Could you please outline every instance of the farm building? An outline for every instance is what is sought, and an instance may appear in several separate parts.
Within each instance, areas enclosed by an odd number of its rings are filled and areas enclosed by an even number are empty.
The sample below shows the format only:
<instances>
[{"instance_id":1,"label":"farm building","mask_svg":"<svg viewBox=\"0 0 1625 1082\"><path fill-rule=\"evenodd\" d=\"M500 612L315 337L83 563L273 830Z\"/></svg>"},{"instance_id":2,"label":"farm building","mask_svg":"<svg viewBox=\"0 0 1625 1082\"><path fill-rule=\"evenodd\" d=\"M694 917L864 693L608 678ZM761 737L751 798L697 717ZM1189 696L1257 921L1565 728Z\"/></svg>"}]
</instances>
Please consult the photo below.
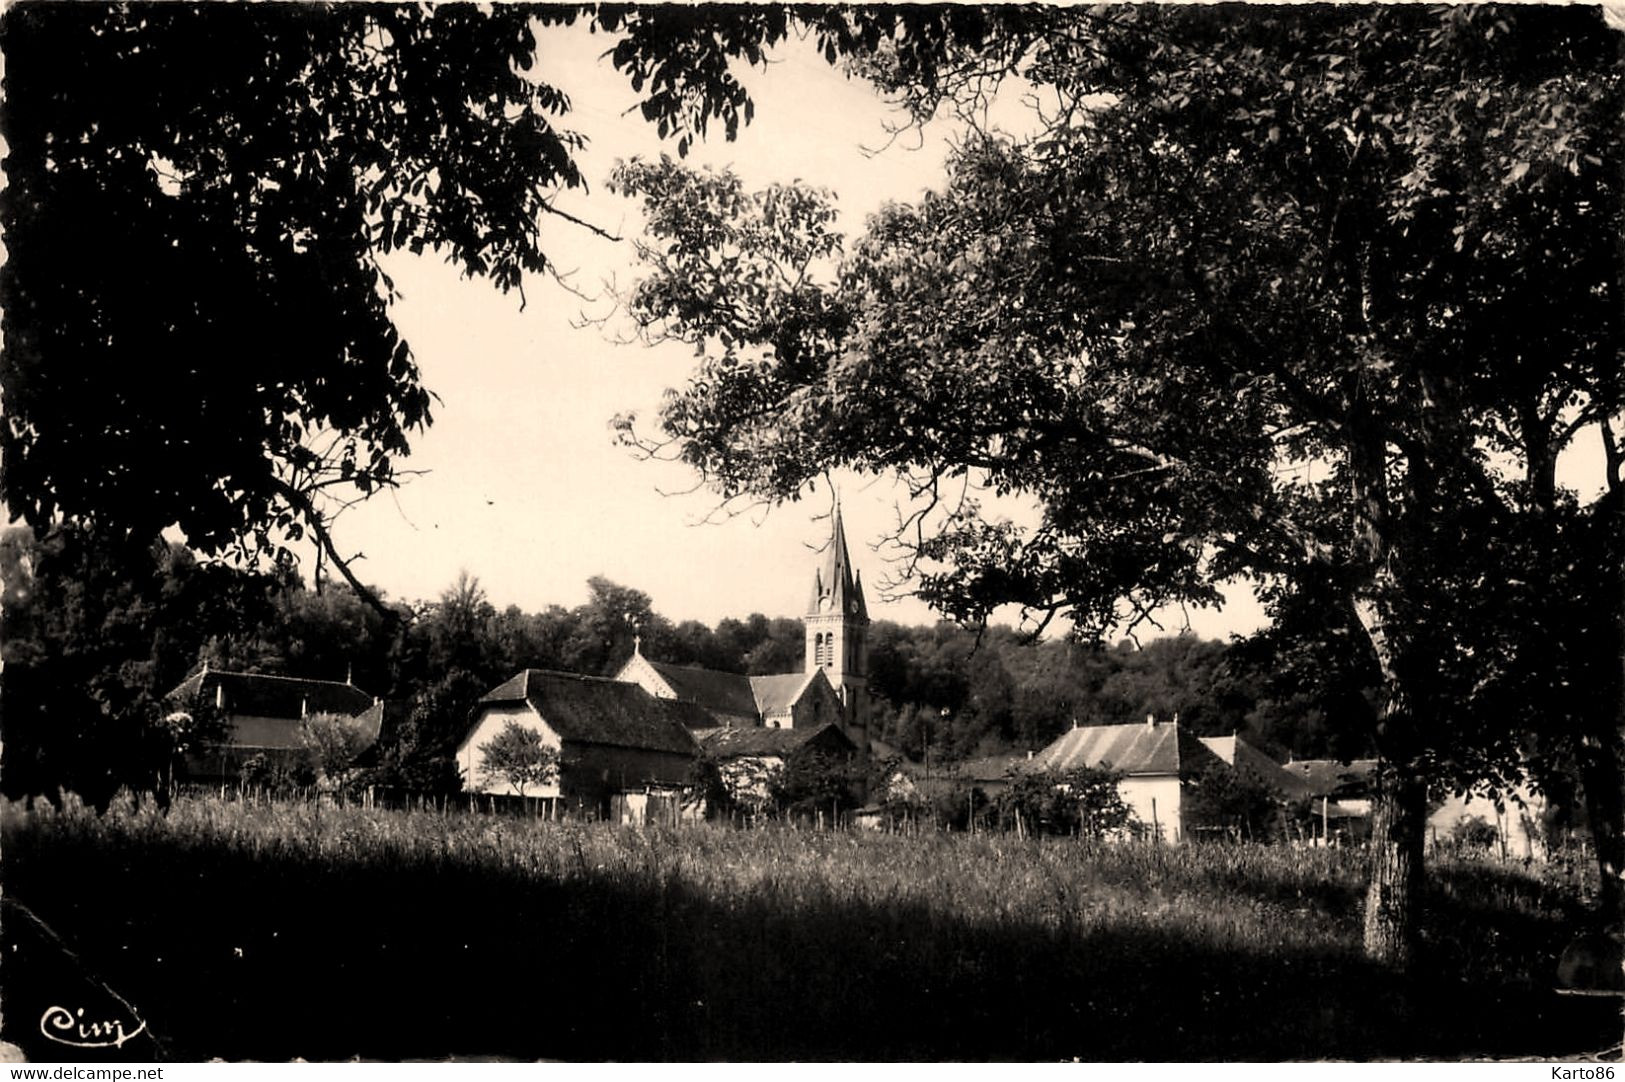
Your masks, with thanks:
<instances>
[{"instance_id":1,"label":"farm building","mask_svg":"<svg viewBox=\"0 0 1625 1082\"><path fill-rule=\"evenodd\" d=\"M171 710L185 712L210 708L223 713L228 735L224 743L209 745L187 756L188 777L207 784L234 784L241 779L244 764L258 757L271 766L286 768L305 761L304 720L322 713L352 720L357 729L358 747L363 753L377 741L384 714L383 703L350 683L214 670L205 665L165 696Z\"/></svg>"},{"instance_id":2,"label":"farm building","mask_svg":"<svg viewBox=\"0 0 1625 1082\"><path fill-rule=\"evenodd\" d=\"M1177 722L1159 723L1149 716L1144 724L1076 726L1033 756L1029 769L1057 774L1079 768L1107 768L1124 773L1119 792L1137 820L1166 840L1184 841L1194 824L1185 822L1184 791L1204 771L1224 762L1197 737L1180 727Z\"/></svg>"},{"instance_id":3,"label":"farm building","mask_svg":"<svg viewBox=\"0 0 1625 1082\"><path fill-rule=\"evenodd\" d=\"M689 729L707 726L710 717L693 704L655 697L636 684L616 680L527 668L488 693L478 703L471 725L455 753L465 792L509 796L519 795L512 784L483 770L483 750L511 721L539 734L544 745L559 750L559 768L552 782L526 789L524 796L555 800L569 813L603 818L616 811L634 819L650 794L671 797L690 785L699 748Z\"/></svg>"},{"instance_id":4,"label":"farm building","mask_svg":"<svg viewBox=\"0 0 1625 1082\"><path fill-rule=\"evenodd\" d=\"M831 538L821 567L815 570L805 625L805 664L801 672L753 676L657 662L643 656L640 643L615 678L638 685L656 697L690 703L705 710L711 717L705 728L802 728L837 723L861 754L868 754L867 633L869 621L860 576L852 568L838 504L834 512Z\"/></svg>"},{"instance_id":5,"label":"farm building","mask_svg":"<svg viewBox=\"0 0 1625 1082\"><path fill-rule=\"evenodd\" d=\"M694 733L707 755L716 762L721 779L735 803L745 807L765 805L770 795L770 787L775 775L798 755L821 754L833 760L850 759L858 749L837 724L832 722L813 728L760 728L718 727Z\"/></svg>"}]
</instances>

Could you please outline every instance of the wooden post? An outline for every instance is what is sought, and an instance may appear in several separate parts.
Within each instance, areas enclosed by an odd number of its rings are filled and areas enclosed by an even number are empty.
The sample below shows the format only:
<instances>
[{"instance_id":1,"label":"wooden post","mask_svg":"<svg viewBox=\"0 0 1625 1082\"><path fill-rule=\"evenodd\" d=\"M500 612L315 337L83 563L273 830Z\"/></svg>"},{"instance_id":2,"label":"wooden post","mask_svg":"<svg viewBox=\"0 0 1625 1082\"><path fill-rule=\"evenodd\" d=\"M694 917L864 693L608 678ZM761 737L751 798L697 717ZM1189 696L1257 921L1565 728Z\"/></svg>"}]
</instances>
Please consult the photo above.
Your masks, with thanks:
<instances>
[{"instance_id":1,"label":"wooden post","mask_svg":"<svg viewBox=\"0 0 1625 1082\"><path fill-rule=\"evenodd\" d=\"M1323 796L1322 801L1322 843L1323 847L1329 848L1328 815L1328 797Z\"/></svg>"}]
</instances>

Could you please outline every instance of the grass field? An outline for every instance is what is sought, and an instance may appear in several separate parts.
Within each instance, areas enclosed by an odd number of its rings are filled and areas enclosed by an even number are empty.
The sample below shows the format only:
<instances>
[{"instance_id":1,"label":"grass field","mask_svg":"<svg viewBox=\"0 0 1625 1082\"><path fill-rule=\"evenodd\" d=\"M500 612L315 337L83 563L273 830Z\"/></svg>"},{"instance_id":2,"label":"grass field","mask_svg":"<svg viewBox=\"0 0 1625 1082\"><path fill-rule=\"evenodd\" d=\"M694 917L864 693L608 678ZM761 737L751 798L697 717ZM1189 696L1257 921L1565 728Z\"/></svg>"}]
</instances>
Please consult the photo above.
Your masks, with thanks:
<instances>
[{"instance_id":1,"label":"grass field","mask_svg":"<svg viewBox=\"0 0 1625 1082\"><path fill-rule=\"evenodd\" d=\"M1284 1059L1565 1055L1595 1052L1619 1038L1615 1005L1555 996L1551 969L1580 917L1572 892L1512 868L1464 863L1435 867L1420 975L1404 981L1369 967L1359 957L1360 854L1236 846L1158 848L947 835L907 837L692 826L670 832L465 815L185 800L169 814L4 809L4 892L28 907L137 1008L176 1058L280 1059L502 1057L585 1059ZM6 1002L18 1002L15 967L0 968Z\"/></svg>"}]
</instances>

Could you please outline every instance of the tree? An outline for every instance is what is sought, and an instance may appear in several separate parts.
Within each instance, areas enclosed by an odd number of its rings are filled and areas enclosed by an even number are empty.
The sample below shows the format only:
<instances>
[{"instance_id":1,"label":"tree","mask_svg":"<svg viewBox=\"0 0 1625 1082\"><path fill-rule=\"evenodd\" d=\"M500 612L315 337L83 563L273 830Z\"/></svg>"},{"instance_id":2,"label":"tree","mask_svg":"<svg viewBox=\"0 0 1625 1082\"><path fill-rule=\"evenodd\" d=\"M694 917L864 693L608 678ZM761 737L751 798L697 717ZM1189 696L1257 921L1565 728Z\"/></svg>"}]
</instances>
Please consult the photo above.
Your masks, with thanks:
<instances>
[{"instance_id":1,"label":"tree","mask_svg":"<svg viewBox=\"0 0 1625 1082\"><path fill-rule=\"evenodd\" d=\"M355 775L357 758L367 745L367 741L354 718L327 713L315 713L304 719L300 729L301 742L317 776L337 788L343 788Z\"/></svg>"},{"instance_id":2,"label":"tree","mask_svg":"<svg viewBox=\"0 0 1625 1082\"><path fill-rule=\"evenodd\" d=\"M1001 821L1026 830L1078 835L1098 839L1122 830L1131 824L1132 815L1120 792L1121 773L1107 768L1078 767L1063 772L1011 770L1006 786L993 800Z\"/></svg>"},{"instance_id":3,"label":"tree","mask_svg":"<svg viewBox=\"0 0 1625 1082\"><path fill-rule=\"evenodd\" d=\"M858 805L857 795L863 780L850 760L834 756L818 750L803 748L787 756L782 767L768 779L768 789L774 805L782 812L791 815L812 815L828 811L832 816Z\"/></svg>"},{"instance_id":4,"label":"tree","mask_svg":"<svg viewBox=\"0 0 1625 1082\"><path fill-rule=\"evenodd\" d=\"M832 467L894 474L917 501L898 539L913 546L916 591L950 615L973 621L1012 601L1097 636L1171 603L1212 604L1222 581L1256 575L1282 606L1319 599L1349 667L1375 699L1344 700L1381 756L1364 935L1370 956L1402 967L1412 958L1428 788L1509 785L1519 770L1511 709L1471 693L1506 674L1550 668L1540 650L1479 649L1477 592L1505 552L1538 535L1558 451L1584 429L1602 431L1611 488L1595 515L1618 524L1625 483L1614 427L1625 399L1620 264L1623 88L1617 46L1596 10L1355 8L1289 12L1130 7L983 13L982 33L939 48L879 51L866 69L924 116L944 101L975 105L1013 73L1037 88L1034 137L971 131L951 163L946 189L880 212L831 276L819 274L841 248L819 193L744 193L730 176L689 171L668 160L627 164L614 183L648 201L647 276L627 299L647 333L686 339L706 354L692 382L666 404L652 436L623 418L622 434L644 454L674 454L698 469L724 498L793 499ZM986 518L962 486L1031 497L1043 510L1036 529ZM1617 747L1618 655L1589 722L1602 763ZM1618 528L1592 558L1618 583ZM1540 558L1517 565L1538 593L1555 566ZM1618 586L1588 604L1618 628Z\"/></svg>"},{"instance_id":5,"label":"tree","mask_svg":"<svg viewBox=\"0 0 1625 1082\"><path fill-rule=\"evenodd\" d=\"M1279 834L1283 803L1268 787L1246 772L1226 764L1210 763L1198 776L1182 798L1184 813L1194 822L1223 828L1237 839L1267 841Z\"/></svg>"},{"instance_id":6,"label":"tree","mask_svg":"<svg viewBox=\"0 0 1625 1082\"><path fill-rule=\"evenodd\" d=\"M550 785L557 781L560 761L559 749L545 743L541 733L510 720L497 736L480 746L480 771L489 780L507 782L522 798L529 787Z\"/></svg>"}]
</instances>

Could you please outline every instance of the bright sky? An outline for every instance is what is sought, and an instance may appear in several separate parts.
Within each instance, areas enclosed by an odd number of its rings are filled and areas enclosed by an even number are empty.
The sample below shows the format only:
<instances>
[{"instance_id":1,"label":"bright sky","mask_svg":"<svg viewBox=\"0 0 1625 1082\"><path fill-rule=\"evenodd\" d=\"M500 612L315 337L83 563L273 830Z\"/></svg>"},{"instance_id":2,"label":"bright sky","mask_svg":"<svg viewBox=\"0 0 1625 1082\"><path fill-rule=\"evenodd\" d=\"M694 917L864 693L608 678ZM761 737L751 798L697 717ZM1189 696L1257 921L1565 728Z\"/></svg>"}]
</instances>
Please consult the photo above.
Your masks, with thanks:
<instances>
[{"instance_id":1,"label":"bright sky","mask_svg":"<svg viewBox=\"0 0 1625 1082\"><path fill-rule=\"evenodd\" d=\"M344 515L337 529L341 550L363 552L357 574L397 598L433 599L464 569L478 577L494 604L534 610L584 602L587 578L597 573L650 594L656 610L672 620L801 615L818 547L827 538L829 495L713 524L700 524L716 506L715 494L661 495L691 489L696 479L680 466L637 461L612 440L609 419L628 409L651 422L664 390L682 384L695 359L681 345L651 349L612 341L626 325L581 326L583 308L601 315L608 305L587 305L547 279L526 281L527 306L430 258L402 255L386 264L404 297L394 312L432 390L441 398L433 427L418 437L407 467L431 472ZM875 157L862 149L886 143L887 108L866 83L844 78L800 45L745 78L756 102L755 121L730 145L717 136L691 153L694 162L734 167L749 186L799 179L837 192L848 238L886 200L910 200L939 181L949 129L928 130L923 141L902 140ZM575 108L566 123L591 140L580 159L593 191L561 200L559 206L628 239L638 232L637 207L603 189L615 160L663 150L651 125L625 113L637 100L622 76L598 58L611 41L574 28L545 34L540 55L542 76L569 93ZM884 601L877 587L888 569L873 547L896 519L896 494L889 482L840 479L844 520L855 563L863 572L873 618L928 623L935 616L917 600ZM635 274L630 241L610 242L559 221L546 238L545 251L590 294L611 278L627 285ZM1192 628L1211 637L1258 627L1262 614L1244 590L1222 612L1191 612ZM1165 624L1176 632L1184 622L1176 613Z\"/></svg>"}]
</instances>

